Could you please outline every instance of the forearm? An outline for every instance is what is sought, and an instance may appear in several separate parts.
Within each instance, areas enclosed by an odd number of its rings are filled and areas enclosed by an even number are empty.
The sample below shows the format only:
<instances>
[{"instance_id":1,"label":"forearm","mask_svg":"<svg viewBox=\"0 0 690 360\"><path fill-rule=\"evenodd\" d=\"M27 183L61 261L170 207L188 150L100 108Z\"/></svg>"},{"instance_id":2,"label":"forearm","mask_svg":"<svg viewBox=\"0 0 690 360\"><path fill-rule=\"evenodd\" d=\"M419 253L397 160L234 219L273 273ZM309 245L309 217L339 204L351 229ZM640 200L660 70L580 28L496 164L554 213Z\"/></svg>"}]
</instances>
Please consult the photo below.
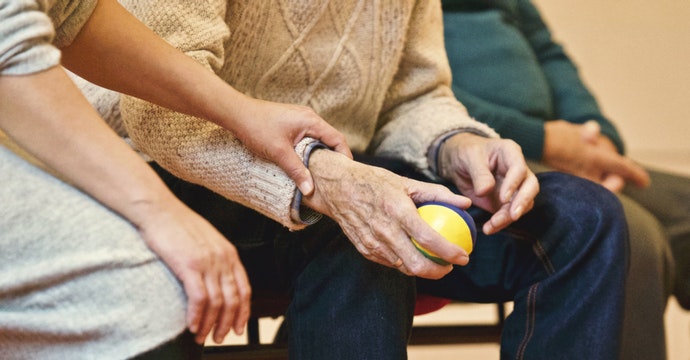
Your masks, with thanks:
<instances>
[{"instance_id":1,"label":"forearm","mask_svg":"<svg viewBox=\"0 0 690 360\"><path fill-rule=\"evenodd\" d=\"M624 153L624 145L621 137L614 125L604 116L594 96L582 80L576 65L560 44L553 40L550 30L536 7L529 1L521 1L519 10L523 24L522 30L535 53L553 94L556 119L564 119L573 123L582 124L590 120L598 121L602 132L614 142L619 152Z\"/></svg>"},{"instance_id":2,"label":"forearm","mask_svg":"<svg viewBox=\"0 0 690 360\"><path fill-rule=\"evenodd\" d=\"M82 77L98 85L151 102L176 111L209 120L235 133L242 133L242 122L237 120L248 116L242 112L249 111L246 105L247 97L224 82L212 71L167 43L138 20L114 0L100 0L91 17L71 44L63 49L63 65Z\"/></svg>"},{"instance_id":3,"label":"forearm","mask_svg":"<svg viewBox=\"0 0 690 360\"><path fill-rule=\"evenodd\" d=\"M137 148L152 158L168 171L186 181L206 187L231 200L251 208L293 229L303 228L305 224L293 221L290 214L291 205L295 195L296 185L279 167L254 155L237 139L220 127L207 121L192 117L131 97L123 97L121 110L131 138ZM299 146L296 153L301 154Z\"/></svg>"},{"instance_id":4,"label":"forearm","mask_svg":"<svg viewBox=\"0 0 690 360\"><path fill-rule=\"evenodd\" d=\"M463 90L458 86L453 86L453 90L456 96L467 109L470 115L479 121L487 124L504 138L511 139L517 142L521 147L526 158L537 160L542 160L544 141L544 120L533 116L530 116L516 109L504 106L478 97L468 91Z\"/></svg>"},{"instance_id":5,"label":"forearm","mask_svg":"<svg viewBox=\"0 0 690 360\"><path fill-rule=\"evenodd\" d=\"M382 111L379 129L368 150L377 155L397 158L406 161L433 178L435 176L426 158L433 141L451 131L458 130L473 132L487 136L495 136L493 130L471 118L464 107L455 98L450 88L451 76L442 36L437 36L443 32L441 9L435 1L419 2L414 11L407 34L406 47L393 83L390 87Z\"/></svg>"},{"instance_id":6,"label":"forearm","mask_svg":"<svg viewBox=\"0 0 690 360\"><path fill-rule=\"evenodd\" d=\"M168 205L173 199L155 173L118 137L103 122L60 68L54 67L48 70L31 75L0 77L0 93L13 95L0 97L0 127L22 147L55 171L62 177L136 224L145 215L144 208Z\"/></svg>"}]
</instances>

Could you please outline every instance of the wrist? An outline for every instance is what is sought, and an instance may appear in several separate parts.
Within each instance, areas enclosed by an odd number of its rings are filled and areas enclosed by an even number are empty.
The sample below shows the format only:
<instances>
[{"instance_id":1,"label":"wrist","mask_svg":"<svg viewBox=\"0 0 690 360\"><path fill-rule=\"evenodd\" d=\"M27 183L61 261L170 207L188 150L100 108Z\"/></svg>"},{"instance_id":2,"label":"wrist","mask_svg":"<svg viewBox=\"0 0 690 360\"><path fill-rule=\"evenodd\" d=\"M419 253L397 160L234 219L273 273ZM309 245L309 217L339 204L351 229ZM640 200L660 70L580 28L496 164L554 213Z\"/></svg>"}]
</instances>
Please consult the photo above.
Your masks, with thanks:
<instances>
[{"instance_id":1,"label":"wrist","mask_svg":"<svg viewBox=\"0 0 690 360\"><path fill-rule=\"evenodd\" d=\"M305 197L298 187L295 191L295 196L291 205L290 212L290 216L293 221L301 224L310 225L321 219L322 213L319 206L315 207L313 200L315 191L312 191L311 195ZM317 158L322 157L323 153L331 152L326 145L318 141L309 141L305 139L297 147L297 151L302 154L303 162L305 166L309 169L313 180L314 178L314 170L309 166L314 162L319 163L324 160L313 160L315 156ZM316 170L317 173L324 172L321 170ZM316 165L317 169L320 166Z\"/></svg>"}]
</instances>

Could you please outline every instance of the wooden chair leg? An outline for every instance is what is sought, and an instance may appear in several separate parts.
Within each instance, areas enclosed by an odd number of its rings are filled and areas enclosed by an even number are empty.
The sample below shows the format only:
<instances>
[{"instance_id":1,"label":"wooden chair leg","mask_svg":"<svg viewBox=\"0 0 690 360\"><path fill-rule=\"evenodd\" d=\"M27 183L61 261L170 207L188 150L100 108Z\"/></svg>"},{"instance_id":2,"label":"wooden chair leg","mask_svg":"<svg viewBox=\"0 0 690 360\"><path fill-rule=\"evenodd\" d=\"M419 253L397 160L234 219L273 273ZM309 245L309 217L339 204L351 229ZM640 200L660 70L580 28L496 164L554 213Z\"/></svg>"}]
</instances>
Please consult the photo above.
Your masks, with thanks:
<instances>
[{"instance_id":1,"label":"wooden chair leg","mask_svg":"<svg viewBox=\"0 0 690 360\"><path fill-rule=\"evenodd\" d=\"M499 343L506 315L505 303L496 303L498 319L492 324L431 325L417 325L413 327L409 345L436 345L482 343ZM247 332L247 344L240 345L210 346L204 349L203 360L288 360L287 344L283 333L284 329L279 329L272 344L261 344L259 333L259 321L258 317L252 317L248 323Z\"/></svg>"}]
</instances>

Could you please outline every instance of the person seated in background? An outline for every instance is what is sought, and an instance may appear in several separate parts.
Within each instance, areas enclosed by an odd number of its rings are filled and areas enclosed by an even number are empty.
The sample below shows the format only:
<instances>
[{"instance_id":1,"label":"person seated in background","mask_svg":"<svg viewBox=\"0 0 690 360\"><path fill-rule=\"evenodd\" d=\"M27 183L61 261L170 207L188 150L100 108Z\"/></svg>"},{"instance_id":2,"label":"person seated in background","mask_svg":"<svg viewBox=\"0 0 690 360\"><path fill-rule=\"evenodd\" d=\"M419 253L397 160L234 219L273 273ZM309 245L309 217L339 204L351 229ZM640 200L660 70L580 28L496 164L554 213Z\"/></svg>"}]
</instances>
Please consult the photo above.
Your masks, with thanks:
<instances>
[{"instance_id":1,"label":"person seated in background","mask_svg":"<svg viewBox=\"0 0 690 360\"><path fill-rule=\"evenodd\" d=\"M622 201L630 229L631 257L627 286L622 359L661 359L666 357L663 317L668 297L672 291L683 307L690 308L690 178L643 168L625 155L623 140L613 124L603 113L594 97L584 84L575 65L561 45L555 42L537 7L529 0L488 1L484 0L443 0L445 41L453 77L452 87L456 96L467 108L470 115L494 128L501 136L518 142L534 171L556 170L589 179L616 193ZM675 286L673 282L674 262L669 246L675 258Z\"/></svg>"},{"instance_id":2,"label":"person seated in background","mask_svg":"<svg viewBox=\"0 0 690 360\"><path fill-rule=\"evenodd\" d=\"M292 146L308 134L350 156L342 135L307 108L255 100L242 95L151 32L113 0L65 1L0 0L0 185L0 356L4 359L200 359L202 347L195 343L195 335L202 343L213 328L215 341L221 341L230 330L242 333L249 317L251 288L235 247L204 219L177 199L145 161L107 126L60 66L61 54L67 67L98 83L222 123L253 149L280 164L308 192L314 187L310 176ZM106 54L107 63L78 63L84 49L93 54Z\"/></svg>"},{"instance_id":3,"label":"person seated in background","mask_svg":"<svg viewBox=\"0 0 690 360\"><path fill-rule=\"evenodd\" d=\"M269 6L262 2L214 0L202 6L185 0L131 1L120 2L161 36L240 91L255 98L308 106L345 135L356 161L307 140L296 145L296 152L303 154L316 186L312 195L301 194L285 174L248 153L232 135L212 124L129 96L113 97L135 148L153 159L155 167L175 194L219 228L237 247L255 293L265 289L285 292L292 297L285 317L291 359L404 359L413 317L416 287L434 295L469 301L515 301L515 308L506 322L500 351L505 358L551 359L556 358L614 359L618 357L627 259L627 229L619 201L610 192L587 180L556 173L533 175L514 141L500 139L492 129L470 118L450 90L450 73L443 45L441 1L291 1ZM420 218L415 205L432 199L467 208L470 198L477 221L486 235L504 231L511 236L498 242L481 234L470 261L466 251L446 242ZM453 265L440 265L424 257L411 242L412 238ZM235 178L244 178L247 186L238 187ZM454 197L449 189L468 197Z\"/></svg>"}]
</instances>

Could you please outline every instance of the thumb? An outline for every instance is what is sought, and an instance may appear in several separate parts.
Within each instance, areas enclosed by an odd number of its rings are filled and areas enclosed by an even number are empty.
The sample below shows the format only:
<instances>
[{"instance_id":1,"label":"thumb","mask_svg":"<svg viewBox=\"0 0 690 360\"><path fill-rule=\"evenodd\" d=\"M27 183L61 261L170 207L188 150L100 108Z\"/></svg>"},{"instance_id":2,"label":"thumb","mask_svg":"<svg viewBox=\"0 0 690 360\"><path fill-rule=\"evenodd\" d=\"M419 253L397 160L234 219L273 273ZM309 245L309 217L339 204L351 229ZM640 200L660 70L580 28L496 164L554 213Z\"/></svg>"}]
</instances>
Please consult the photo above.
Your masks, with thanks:
<instances>
[{"instance_id":1,"label":"thumb","mask_svg":"<svg viewBox=\"0 0 690 360\"><path fill-rule=\"evenodd\" d=\"M310 172L306 167L298 156L294 152L292 154L281 160L278 164L295 183L304 196L310 196L314 189L313 179Z\"/></svg>"}]
</instances>

